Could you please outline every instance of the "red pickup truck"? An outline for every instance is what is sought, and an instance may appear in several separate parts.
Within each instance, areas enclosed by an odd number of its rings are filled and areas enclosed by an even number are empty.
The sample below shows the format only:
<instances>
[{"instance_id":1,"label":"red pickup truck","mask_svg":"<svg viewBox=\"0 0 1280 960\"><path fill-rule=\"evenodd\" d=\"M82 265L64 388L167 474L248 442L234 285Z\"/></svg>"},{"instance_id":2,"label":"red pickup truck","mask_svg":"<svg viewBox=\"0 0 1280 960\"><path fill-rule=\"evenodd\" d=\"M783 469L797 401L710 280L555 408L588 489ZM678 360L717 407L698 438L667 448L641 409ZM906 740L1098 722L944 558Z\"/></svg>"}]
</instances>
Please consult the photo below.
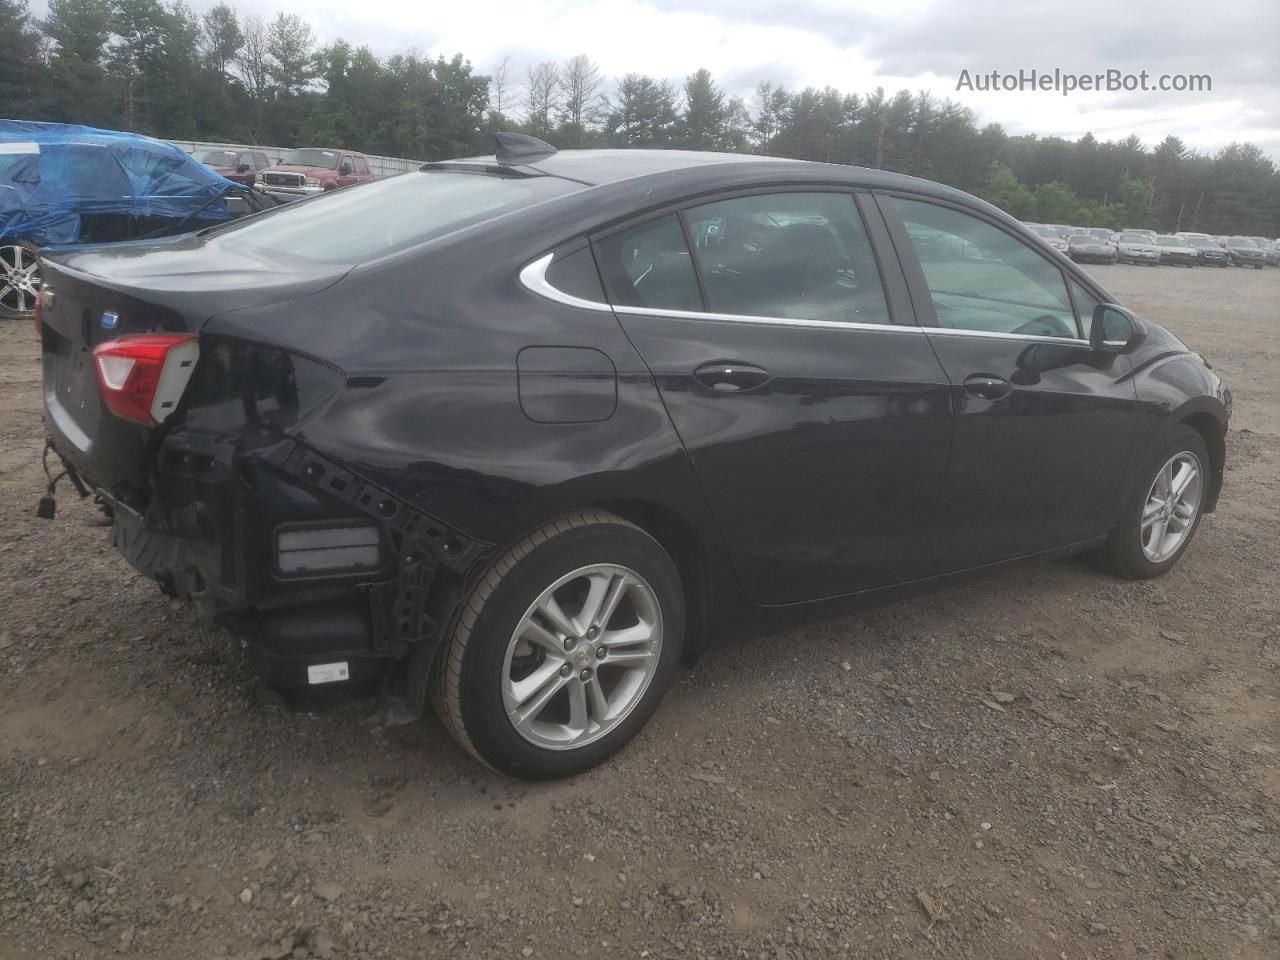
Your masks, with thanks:
<instances>
[{"instance_id":1,"label":"red pickup truck","mask_svg":"<svg viewBox=\"0 0 1280 960\"><path fill-rule=\"evenodd\" d=\"M277 165L259 174L259 184L272 193L299 196L305 196L373 180L374 176L364 155L353 151L308 147L293 150Z\"/></svg>"},{"instance_id":2,"label":"red pickup truck","mask_svg":"<svg viewBox=\"0 0 1280 960\"><path fill-rule=\"evenodd\" d=\"M216 172L230 180L252 187L255 183L256 176L271 166L266 153L259 150L232 148L214 148L202 150L194 156L196 160L212 168Z\"/></svg>"}]
</instances>

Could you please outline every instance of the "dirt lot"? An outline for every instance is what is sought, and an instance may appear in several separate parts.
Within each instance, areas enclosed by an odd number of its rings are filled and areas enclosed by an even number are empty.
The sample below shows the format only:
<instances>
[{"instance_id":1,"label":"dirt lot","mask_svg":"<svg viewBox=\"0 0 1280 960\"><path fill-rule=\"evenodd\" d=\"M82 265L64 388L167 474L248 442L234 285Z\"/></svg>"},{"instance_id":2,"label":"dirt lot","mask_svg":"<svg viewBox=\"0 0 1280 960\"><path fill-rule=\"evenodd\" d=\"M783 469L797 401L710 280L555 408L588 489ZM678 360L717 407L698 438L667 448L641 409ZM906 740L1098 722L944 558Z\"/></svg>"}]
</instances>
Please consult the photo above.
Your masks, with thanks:
<instances>
[{"instance_id":1,"label":"dirt lot","mask_svg":"<svg viewBox=\"0 0 1280 960\"><path fill-rule=\"evenodd\" d=\"M696 957L1259 958L1280 956L1280 524L1280 272L1101 268L1098 273L1120 298L1204 350L1236 393L1224 500L1175 574L1155 583L1117 583L1079 562L1025 565L914 602L713 653L679 683L648 730L615 762L573 781L533 787L488 774L461 753L434 721L388 728L369 724L370 703L316 716L291 714L255 683L226 635L204 630L112 553L90 507L63 496L55 523L33 519L40 482L39 364L29 325L6 323L0 335L0 958L81 957Z\"/></svg>"}]
</instances>

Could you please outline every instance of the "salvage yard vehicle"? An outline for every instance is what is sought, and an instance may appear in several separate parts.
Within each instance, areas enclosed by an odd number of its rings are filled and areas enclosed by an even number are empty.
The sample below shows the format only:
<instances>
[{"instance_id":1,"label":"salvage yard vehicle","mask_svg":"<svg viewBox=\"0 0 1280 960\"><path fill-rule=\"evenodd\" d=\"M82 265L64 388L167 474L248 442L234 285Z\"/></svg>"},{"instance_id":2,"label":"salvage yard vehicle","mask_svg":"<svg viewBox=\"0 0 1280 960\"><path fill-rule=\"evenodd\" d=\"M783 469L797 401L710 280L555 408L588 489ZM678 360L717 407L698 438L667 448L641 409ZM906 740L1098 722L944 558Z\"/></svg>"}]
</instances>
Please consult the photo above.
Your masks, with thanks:
<instances>
[{"instance_id":1,"label":"salvage yard vehicle","mask_svg":"<svg viewBox=\"0 0 1280 960\"><path fill-rule=\"evenodd\" d=\"M1211 238L1206 235L1198 234L1187 234L1182 236L1185 242L1196 249L1200 262L1204 265L1210 265L1220 267L1230 266L1231 262L1229 254Z\"/></svg>"},{"instance_id":2,"label":"salvage yard vehicle","mask_svg":"<svg viewBox=\"0 0 1280 960\"><path fill-rule=\"evenodd\" d=\"M1027 228L1034 234L1039 237L1050 247L1064 254L1068 252L1068 241L1060 236L1058 231L1050 226L1032 223L1026 223Z\"/></svg>"},{"instance_id":3,"label":"salvage yard vehicle","mask_svg":"<svg viewBox=\"0 0 1280 960\"><path fill-rule=\"evenodd\" d=\"M1160 251L1155 242L1155 234L1148 236L1148 232L1123 231L1116 236L1115 241L1119 262L1154 266L1160 263L1161 257Z\"/></svg>"},{"instance_id":4,"label":"salvage yard vehicle","mask_svg":"<svg viewBox=\"0 0 1280 960\"><path fill-rule=\"evenodd\" d=\"M1200 258L1197 249L1188 242L1177 237L1169 235L1158 235L1156 239L1156 245L1159 249L1159 259L1162 264L1170 264L1194 267L1200 263Z\"/></svg>"},{"instance_id":5,"label":"salvage yard vehicle","mask_svg":"<svg viewBox=\"0 0 1280 960\"><path fill-rule=\"evenodd\" d=\"M270 167L269 157L262 150L229 147L225 148L207 148L193 155L197 161L204 164L226 178L250 187L255 185L258 174Z\"/></svg>"},{"instance_id":6,"label":"salvage yard vehicle","mask_svg":"<svg viewBox=\"0 0 1280 960\"><path fill-rule=\"evenodd\" d=\"M352 151L309 147L292 150L279 164L260 174L261 186L268 191L288 199L295 199L374 180L366 156Z\"/></svg>"},{"instance_id":7,"label":"salvage yard vehicle","mask_svg":"<svg viewBox=\"0 0 1280 960\"><path fill-rule=\"evenodd\" d=\"M1226 249L1233 265L1263 269L1266 265L1266 252L1260 247L1251 238L1242 236L1233 236L1226 239Z\"/></svg>"},{"instance_id":8,"label":"salvage yard vehicle","mask_svg":"<svg viewBox=\"0 0 1280 960\"><path fill-rule=\"evenodd\" d=\"M1079 233L1071 236L1068 242L1068 256L1076 263L1097 263L1114 265L1118 262L1119 256L1115 245L1103 238L1083 233Z\"/></svg>"},{"instance_id":9,"label":"salvage yard vehicle","mask_svg":"<svg viewBox=\"0 0 1280 960\"><path fill-rule=\"evenodd\" d=\"M430 700L464 749L506 775L540 779L577 773L613 755L644 726L678 669L713 644L910 591L1008 560L1089 552L1123 578L1159 577L1179 562L1221 491L1231 394L1207 363L1169 332L1138 317L1003 211L944 185L875 170L751 156L672 151L562 151L522 135L500 134L494 156L426 164L418 171L166 241L48 253L40 318L48 440L70 476L109 510L114 546L145 576L237 634L268 683L295 691L399 695L416 711Z\"/></svg>"},{"instance_id":10,"label":"salvage yard vehicle","mask_svg":"<svg viewBox=\"0 0 1280 960\"><path fill-rule=\"evenodd\" d=\"M43 278L37 252L41 246L108 242L188 232L277 205L273 201L222 177L171 144L138 135L65 124L0 120L0 318L31 318Z\"/></svg>"}]
</instances>

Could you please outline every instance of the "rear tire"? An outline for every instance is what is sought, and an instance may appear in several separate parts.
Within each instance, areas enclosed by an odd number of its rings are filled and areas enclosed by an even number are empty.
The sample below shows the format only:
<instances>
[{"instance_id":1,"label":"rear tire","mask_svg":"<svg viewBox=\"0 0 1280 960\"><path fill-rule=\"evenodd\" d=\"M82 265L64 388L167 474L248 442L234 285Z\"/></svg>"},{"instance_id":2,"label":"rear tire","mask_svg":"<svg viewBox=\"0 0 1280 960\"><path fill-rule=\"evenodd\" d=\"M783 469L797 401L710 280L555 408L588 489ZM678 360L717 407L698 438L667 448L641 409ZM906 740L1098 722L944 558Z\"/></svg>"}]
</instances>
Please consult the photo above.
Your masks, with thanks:
<instances>
[{"instance_id":1,"label":"rear tire","mask_svg":"<svg viewBox=\"0 0 1280 960\"><path fill-rule=\"evenodd\" d=\"M1100 556L1105 566L1116 575L1129 579L1148 579L1164 575L1174 567L1193 540L1203 515L1203 507L1209 486L1211 463L1204 440L1196 430L1181 423L1144 469L1137 485Z\"/></svg>"},{"instance_id":2,"label":"rear tire","mask_svg":"<svg viewBox=\"0 0 1280 960\"><path fill-rule=\"evenodd\" d=\"M433 675L433 699L437 713L458 742L479 760L501 773L530 780L554 779L582 772L609 758L631 740L649 719L672 681L680 658L685 622L684 595L677 567L659 543L637 526L603 511L586 511L559 518L530 533L498 558L470 592L443 647Z\"/></svg>"}]
</instances>

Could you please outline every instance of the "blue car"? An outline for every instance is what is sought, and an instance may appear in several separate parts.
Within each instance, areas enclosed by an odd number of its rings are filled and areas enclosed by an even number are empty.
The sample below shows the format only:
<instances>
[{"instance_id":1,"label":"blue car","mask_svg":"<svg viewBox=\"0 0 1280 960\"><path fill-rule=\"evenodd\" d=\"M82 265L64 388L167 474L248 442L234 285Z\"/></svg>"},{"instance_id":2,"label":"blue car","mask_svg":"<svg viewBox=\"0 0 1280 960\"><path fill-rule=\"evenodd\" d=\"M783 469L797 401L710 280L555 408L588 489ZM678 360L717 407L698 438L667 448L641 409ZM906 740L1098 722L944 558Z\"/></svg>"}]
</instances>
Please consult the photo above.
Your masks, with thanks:
<instances>
[{"instance_id":1,"label":"blue car","mask_svg":"<svg viewBox=\"0 0 1280 960\"><path fill-rule=\"evenodd\" d=\"M186 233L273 205L275 201L212 172L172 144L137 135L66 124L0 120L0 317L30 317L40 288L40 265L36 253L41 247L120 241Z\"/></svg>"}]
</instances>

